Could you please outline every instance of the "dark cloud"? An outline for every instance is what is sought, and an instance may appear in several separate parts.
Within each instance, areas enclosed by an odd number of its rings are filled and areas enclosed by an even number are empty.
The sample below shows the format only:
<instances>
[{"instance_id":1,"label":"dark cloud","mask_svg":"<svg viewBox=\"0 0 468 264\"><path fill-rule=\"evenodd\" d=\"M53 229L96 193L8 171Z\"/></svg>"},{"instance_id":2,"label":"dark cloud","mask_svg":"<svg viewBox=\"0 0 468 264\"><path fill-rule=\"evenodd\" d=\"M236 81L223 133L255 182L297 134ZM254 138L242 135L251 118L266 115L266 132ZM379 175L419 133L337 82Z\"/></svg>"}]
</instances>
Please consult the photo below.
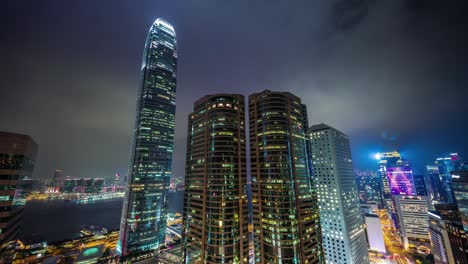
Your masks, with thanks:
<instances>
[{"instance_id":1,"label":"dark cloud","mask_svg":"<svg viewBox=\"0 0 468 264\"><path fill-rule=\"evenodd\" d=\"M336 2L334 7L335 11L334 15L336 20L336 24L338 29L345 30L350 30L358 26L365 18L369 12L369 0L342 0Z\"/></svg>"},{"instance_id":2,"label":"dark cloud","mask_svg":"<svg viewBox=\"0 0 468 264\"><path fill-rule=\"evenodd\" d=\"M125 172L128 165L142 51L147 30L156 17L163 17L174 24L177 32L179 55L175 159L175 176L183 175L187 115L192 109L193 102L204 94L222 92L251 93L266 89L291 91L301 97L308 106L310 123L326 122L351 135L355 159L358 166L370 166L369 152L391 148L403 149L419 166L429 161L440 152L453 151L468 152L465 136L468 131L466 123L467 69L466 4L462 1L411 0L263 1L137 1L8 1L2 15L2 40L0 48L2 63L0 107L0 129L30 134L39 142L40 150L36 174L48 178L55 167L63 168L67 174L78 176L108 176L117 171Z\"/></svg>"}]
</instances>

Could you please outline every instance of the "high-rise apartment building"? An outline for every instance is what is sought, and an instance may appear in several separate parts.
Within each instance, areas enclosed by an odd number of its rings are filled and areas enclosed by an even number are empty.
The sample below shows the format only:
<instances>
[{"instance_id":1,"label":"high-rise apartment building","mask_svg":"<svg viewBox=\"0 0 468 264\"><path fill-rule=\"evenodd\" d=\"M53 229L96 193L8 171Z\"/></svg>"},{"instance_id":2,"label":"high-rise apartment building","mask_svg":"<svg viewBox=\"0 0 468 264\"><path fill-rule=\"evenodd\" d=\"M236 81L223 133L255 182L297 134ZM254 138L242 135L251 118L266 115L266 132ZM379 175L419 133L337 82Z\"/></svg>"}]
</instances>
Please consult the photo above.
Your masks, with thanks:
<instances>
[{"instance_id":1,"label":"high-rise apartment building","mask_svg":"<svg viewBox=\"0 0 468 264\"><path fill-rule=\"evenodd\" d=\"M310 127L310 135L314 177L316 182L320 212L320 220L322 229L323 245L326 262L336 264L358 264L369 263L368 254L368 248L365 233L363 220L360 211L359 202L354 177L350 145L348 137L341 132L325 124L320 124Z\"/></svg>"},{"instance_id":2,"label":"high-rise apartment building","mask_svg":"<svg viewBox=\"0 0 468 264\"><path fill-rule=\"evenodd\" d=\"M165 242L167 195L171 173L171 166L174 140L176 83L177 61L176 34L172 25L161 19L157 19L151 27L147 36L143 57L140 88L138 96L137 111L131 162L130 163L128 186L124 201L117 252L122 255L142 255L151 256Z\"/></svg>"},{"instance_id":3,"label":"high-rise apartment building","mask_svg":"<svg viewBox=\"0 0 468 264\"><path fill-rule=\"evenodd\" d=\"M235 94L216 94L203 97L195 103L194 112L189 115L185 183L183 222L183 250L185 263L249 263L247 186L244 96Z\"/></svg>"},{"instance_id":4,"label":"high-rise apartment building","mask_svg":"<svg viewBox=\"0 0 468 264\"><path fill-rule=\"evenodd\" d=\"M38 146L32 138L26 135L4 132L0 132L0 246L6 242L16 239L19 231L22 214L26 200L19 185L23 178L27 177L31 178L38 149Z\"/></svg>"},{"instance_id":5,"label":"high-rise apartment building","mask_svg":"<svg viewBox=\"0 0 468 264\"><path fill-rule=\"evenodd\" d=\"M266 91L253 94L249 97L249 118L252 188L252 197L255 253L255 262L260 263L321 263L322 251L320 247L321 235L316 195L314 184L311 174L310 153L308 137L308 123L306 107L299 98L290 93Z\"/></svg>"}]
</instances>

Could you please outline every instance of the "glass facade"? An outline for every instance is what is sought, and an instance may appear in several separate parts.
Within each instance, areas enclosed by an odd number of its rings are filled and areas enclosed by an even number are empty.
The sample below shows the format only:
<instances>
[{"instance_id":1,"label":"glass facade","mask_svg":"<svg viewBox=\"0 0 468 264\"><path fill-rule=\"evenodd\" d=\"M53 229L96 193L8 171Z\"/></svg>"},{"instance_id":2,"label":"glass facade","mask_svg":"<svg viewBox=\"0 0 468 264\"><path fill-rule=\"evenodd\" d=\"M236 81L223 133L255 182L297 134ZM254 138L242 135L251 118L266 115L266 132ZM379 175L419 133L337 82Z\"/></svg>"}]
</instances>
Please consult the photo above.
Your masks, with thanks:
<instances>
[{"instance_id":1,"label":"glass facade","mask_svg":"<svg viewBox=\"0 0 468 264\"><path fill-rule=\"evenodd\" d=\"M268 90L254 94L249 97L249 110L252 189L253 222L254 230L255 263L320 263L322 257L319 215L315 190L313 180L311 176L310 151L308 137L308 123L306 108L298 97L286 92L272 92Z\"/></svg>"},{"instance_id":2,"label":"glass facade","mask_svg":"<svg viewBox=\"0 0 468 264\"><path fill-rule=\"evenodd\" d=\"M423 175L421 175L413 174L413 179L416 195L423 196L428 196L428 190L426 180L427 180L425 176Z\"/></svg>"},{"instance_id":3,"label":"glass facade","mask_svg":"<svg viewBox=\"0 0 468 264\"><path fill-rule=\"evenodd\" d=\"M367 171L355 170L356 182L358 190L359 197L360 203L373 203L377 204L381 209L383 207L382 200L381 187L381 183L380 175L373 171Z\"/></svg>"},{"instance_id":4,"label":"glass facade","mask_svg":"<svg viewBox=\"0 0 468 264\"><path fill-rule=\"evenodd\" d=\"M122 255L145 254L151 254L165 243L167 194L171 173L171 168L174 138L175 115L176 77L177 54L176 47L176 36L173 26L161 19L157 19L151 27L148 34L143 55L143 60L141 72L141 81L137 105L137 113L131 162L129 171L128 188L125 196L117 252Z\"/></svg>"},{"instance_id":5,"label":"glass facade","mask_svg":"<svg viewBox=\"0 0 468 264\"><path fill-rule=\"evenodd\" d=\"M454 194L459 210L464 228L468 234L468 170L460 170L451 172L453 187Z\"/></svg>"},{"instance_id":6,"label":"glass facade","mask_svg":"<svg viewBox=\"0 0 468 264\"><path fill-rule=\"evenodd\" d=\"M249 258L248 231L248 211L246 163L245 118L245 104L243 95L228 94L207 95L195 103L194 112L189 115L185 183L183 222L183 247L185 263L248 263Z\"/></svg>"},{"instance_id":7,"label":"glass facade","mask_svg":"<svg viewBox=\"0 0 468 264\"><path fill-rule=\"evenodd\" d=\"M343 264L360 264L369 263L368 252L368 245L366 238L363 219L361 215L357 190L355 183L350 145L348 137L339 131L325 124L321 124L310 127L310 137L312 153L313 171L316 182L318 197L318 201L320 212L320 220L322 229L323 245L325 256L326 263Z\"/></svg>"},{"instance_id":8,"label":"glass facade","mask_svg":"<svg viewBox=\"0 0 468 264\"><path fill-rule=\"evenodd\" d=\"M430 199L431 203L431 207L440 200L441 186L442 186L440 180L439 174L438 167L434 165L427 165L426 168L426 181L428 193L428 198Z\"/></svg>"},{"instance_id":9,"label":"glass facade","mask_svg":"<svg viewBox=\"0 0 468 264\"><path fill-rule=\"evenodd\" d=\"M440 202L446 204L456 204L456 200L454 194L452 186L452 182L451 171L458 170L462 168L462 160L460 156L456 153L451 153L436 159L435 164L438 169L441 186L440 195L439 193L440 198Z\"/></svg>"},{"instance_id":10,"label":"glass facade","mask_svg":"<svg viewBox=\"0 0 468 264\"><path fill-rule=\"evenodd\" d=\"M468 263L468 259L464 252L463 240L460 235L465 236L462 232L463 228L460 227L460 215L457 206L453 205L439 204L435 204L435 210L428 213L429 217L429 231L431 243L431 252L434 257L434 263L437 264L452 263L463 264ZM460 244L457 243L457 237L461 239Z\"/></svg>"}]
</instances>

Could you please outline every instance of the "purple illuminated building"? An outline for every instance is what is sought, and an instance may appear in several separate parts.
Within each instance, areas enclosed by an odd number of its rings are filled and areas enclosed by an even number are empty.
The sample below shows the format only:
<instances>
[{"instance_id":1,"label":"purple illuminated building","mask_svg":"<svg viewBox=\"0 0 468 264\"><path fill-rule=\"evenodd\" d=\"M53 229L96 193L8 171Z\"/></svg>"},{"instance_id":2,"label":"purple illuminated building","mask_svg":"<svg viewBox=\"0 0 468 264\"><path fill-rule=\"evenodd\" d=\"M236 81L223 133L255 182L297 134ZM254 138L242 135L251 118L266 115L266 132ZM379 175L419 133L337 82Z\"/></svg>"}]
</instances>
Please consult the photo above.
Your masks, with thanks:
<instances>
[{"instance_id":1,"label":"purple illuminated building","mask_svg":"<svg viewBox=\"0 0 468 264\"><path fill-rule=\"evenodd\" d=\"M413 178L413 173L409 166L404 166L400 167L391 167L387 168L386 174L388 179L391 192L392 195L416 195L416 191Z\"/></svg>"}]
</instances>

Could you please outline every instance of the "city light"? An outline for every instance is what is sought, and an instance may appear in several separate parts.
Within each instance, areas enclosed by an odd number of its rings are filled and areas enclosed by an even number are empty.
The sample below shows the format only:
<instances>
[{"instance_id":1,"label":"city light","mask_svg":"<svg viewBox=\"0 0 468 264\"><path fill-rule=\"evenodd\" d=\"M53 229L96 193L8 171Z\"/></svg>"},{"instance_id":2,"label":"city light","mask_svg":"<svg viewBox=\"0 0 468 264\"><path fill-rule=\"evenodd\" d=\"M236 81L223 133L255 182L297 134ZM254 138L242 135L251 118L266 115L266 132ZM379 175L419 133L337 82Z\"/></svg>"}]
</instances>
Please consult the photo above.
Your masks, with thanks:
<instances>
[{"instance_id":1,"label":"city light","mask_svg":"<svg viewBox=\"0 0 468 264\"><path fill-rule=\"evenodd\" d=\"M467 11L445 1L423 1L403 5L397 1L329 1L325 4L260 2L252 6L238 1L176 4L133 1L115 7L104 1L74 1L73 5L24 0L1 6L6 9L4 65L7 69L0 100L0 263L23 264L56 263L93 264L222 264L417 264L468 263L468 163L463 154L467 149L468 89L468 65L462 56L468 51Z\"/></svg>"}]
</instances>

